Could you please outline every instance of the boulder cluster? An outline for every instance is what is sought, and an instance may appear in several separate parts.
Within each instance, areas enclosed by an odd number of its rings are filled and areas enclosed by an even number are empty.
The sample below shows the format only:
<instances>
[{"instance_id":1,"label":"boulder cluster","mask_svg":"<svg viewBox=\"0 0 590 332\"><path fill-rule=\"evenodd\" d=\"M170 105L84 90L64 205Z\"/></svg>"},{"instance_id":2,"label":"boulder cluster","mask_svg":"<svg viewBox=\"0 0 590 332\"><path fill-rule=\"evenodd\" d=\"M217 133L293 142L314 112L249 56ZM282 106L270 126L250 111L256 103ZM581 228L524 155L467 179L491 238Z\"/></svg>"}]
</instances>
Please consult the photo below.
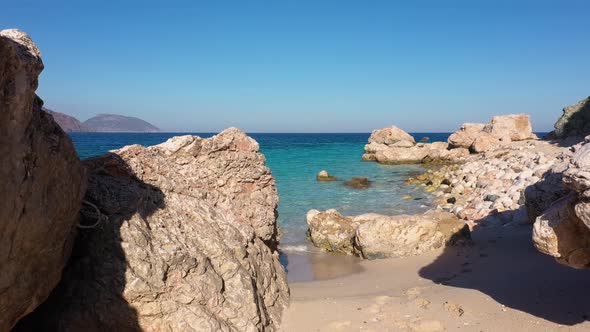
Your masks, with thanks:
<instances>
[{"instance_id":1,"label":"boulder cluster","mask_svg":"<svg viewBox=\"0 0 590 332\"><path fill-rule=\"evenodd\" d=\"M480 153L502 147L514 141L523 141L537 138L532 129L529 116L524 114L494 116L488 124L472 123L466 123L449 137L448 142L416 143L413 137L404 131L394 126L386 128L374 130L369 139L369 143L365 147L365 153L361 159L390 164L413 164L417 163L442 164L465 162L470 153Z\"/></svg>"},{"instance_id":2,"label":"boulder cluster","mask_svg":"<svg viewBox=\"0 0 590 332\"><path fill-rule=\"evenodd\" d=\"M278 257L277 196L275 181L256 142L238 129L230 128L209 139L189 135L176 137L153 147L133 145L81 162L70 140L49 115L41 110L42 102L35 94L37 78L43 67L39 52L33 42L21 30L0 31L0 147L3 153L0 168L2 182L0 263L2 267L0 309L0 331L29 331L263 331L276 330L289 297L286 275Z\"/></svg>"}]
</instances>

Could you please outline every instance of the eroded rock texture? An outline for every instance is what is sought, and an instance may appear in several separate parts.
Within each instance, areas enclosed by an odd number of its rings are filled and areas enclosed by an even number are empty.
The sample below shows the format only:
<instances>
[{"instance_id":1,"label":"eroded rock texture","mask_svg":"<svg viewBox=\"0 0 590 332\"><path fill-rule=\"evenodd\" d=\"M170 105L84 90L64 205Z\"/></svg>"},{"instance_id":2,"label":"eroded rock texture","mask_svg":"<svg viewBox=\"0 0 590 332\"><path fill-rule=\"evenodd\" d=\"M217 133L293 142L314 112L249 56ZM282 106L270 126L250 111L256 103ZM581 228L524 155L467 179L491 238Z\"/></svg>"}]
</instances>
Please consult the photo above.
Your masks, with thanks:
<instances>
[{"instance_id":1,"label":"eroded rock texture","mask_svg":"<svg viewBox=\"0 0 590 332\"><path fill-rule=\"evenodd\" d=\"M288 289L285 272L278 260L276 214L278 198L274 180L255 141L237 129L231 128L209 139L192 136L175 137L162 144L146 148L138 145L128 146L103 156L85 161L89 174L89 187L85 198L96 205L105 218L93 228L81 230L72 259L64 273L64 280L45 305L21 325L23 331L43 325L59 331L139 331L260 331L276 329L288 300ZM85 213L84 225L93 225L98 220L89 208Z\"/></svg>"},{"instance_id":2,"label":"eroded rock texture","mask_svg":"<svg viewBox=\"0 0 590 332\"><path fill-rule=\"evenodd\" d=\"M575 136L583 137L590 134L590 97L586 98L573 105L568 106L563 109L563 113L562 115L555 124L554 128L555 128L554 134L555 138L565 138Z\"/></svg>"},{"instance_id":3,"label":"eroded rock texture","mask_svg":"<svg viewBox=\"0 0 590 332\"><path fill-rule=\"evenodd\" d=\"M8 331L19 318L35 309L48 296L59 280L64 266L70 254L84 188L84 178L82 169L71 141L53 120L51 116L41 111L42 101L34 94L38 84L38 75L44 69L39 51L27 35L17 30L2 30L0 36L0 251L0 331Z\"/></svg>"},{"instance_id":4,"label":"eroded rock texture","mask_svg":"<svg viewBox=\"0 0 590 332\"><path fill-rule=\"evenodd\" d=\"M590 145L587 138L585 144L576 147L577 150L571 160L568 168L563 174L563 182L566 188L571 190L570 194L553 203L550 208L537 218L534 226L533 239L536 248L543 253L556 257L559 262L577 268L586 268L590 266Z\"/></svg>"}]
</instances>

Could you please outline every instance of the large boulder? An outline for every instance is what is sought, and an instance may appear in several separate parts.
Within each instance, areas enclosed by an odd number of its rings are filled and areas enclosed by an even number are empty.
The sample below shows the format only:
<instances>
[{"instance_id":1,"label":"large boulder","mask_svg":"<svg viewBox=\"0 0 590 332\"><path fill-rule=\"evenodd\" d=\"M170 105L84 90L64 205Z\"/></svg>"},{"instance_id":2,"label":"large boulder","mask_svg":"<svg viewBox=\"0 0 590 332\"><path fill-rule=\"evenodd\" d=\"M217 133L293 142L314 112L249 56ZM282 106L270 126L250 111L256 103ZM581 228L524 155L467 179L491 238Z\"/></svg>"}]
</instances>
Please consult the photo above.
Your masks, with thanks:
<instances>
[{"instance_id":1,"label":"large boulder","mask_svg":"<svg viewBox=\"0 0 590 332\"><path fill-rule=\"evenodd\" d=\"M430 211L423 214L390 216L372 213L355 216L343 216L334 209L322 212L315 210L309 211L307 217L309 228L308 233L311 240L314 245L326 251L338 252L370 259L388 257L398 257L418 255L448 245L462 244L468 241L470 234L468 226L450 213L438 211Z\"/></svg>"},{"instance_id":2,"label":"large boulder","mask_svg":"<svg viewBox=\"0 0 590 332\"><path fill-rule=\"evenodd\" d=\"M460 129L450 135L448 139L449 144L454 147L460 147L468 149L471 147L475 140L482 132L486 124L476 123L464 123Z\"/></svg>"},{"instance_id":3,"label":"large boulder","mask_svg":"<svg viewBox=\"0 0 590 332\"><path fill-rule=\"evenodd\" d=\"M536 135L532 132L532 128L529 115L525 114L513 114L509 115L493 116L491 121L483 130L503 140L507 140L508 138L513 141L518 141L530 139L537 139Z\"/></svg>"},{"instance_id":4,"label":"large boulder","mask_svg":"<svg viewBox=\"0 0 590 332\"><path fill-rule=\"evenodd\" d=\"M577 268L585 268L590 267L590 145L587 138L586 143L578 148L570 162L568 169L563 174L563 182L566 188L571 190L570 194L556 201L540 216L536 220L533 233L533 240L536 248L540 251L557 258L558 262Z\"/></svg>"},{"instance_id":5,"label":"large boulder","mask_svg":"<svg viewBox=\"0 0 590 332\"><path fill-rule=\"evenodd\" d=\"M0 34L0 156L0 268L0 331L7 331L24 315L30 312L46 299L60 279L65 264L70 255L84 189L84 175L72 142L47 113L41 111L42 101L34 94L38 84L38 76L43 68L40 52L28 36L19 30L2 30Z\"/></svg>"},{"instance_id":6,"label":"large boulder","mask_svg":"<svg viewBox=\"0 0 590 332\"><path fill-rule=\"evenodd\" d=\"M586 98L573 105L563 108L563 113L554 126L555 129L554 134L555 138L565 138L575 136L583 137L590 134L590 97Z\"/></svg>"},{"instance_id":7,"label":"large boulder","mask_svg":"<svg viewBox=\"0 0 590 332\"><path fill-rule=\"evenodd\" d=\"M389 164L405 164L428 163L449 163L460 162L469 155L469 150L462 148L450 149L448 144L444 142L436 142L432 143L419 143L414 146L409 148L401 147L389 147L377 150L372 155L373 160L375 160L380 163Z\"/></svg>"},{"instance_id":8,"label":"large boulder","mask_svg":"<svg viewBox=\"0 0 590 332\"><path fill-rule=\"evenodd\" d=\"M162 144L146 148L138 145L129 146L84 162L89 172L89 186L85 198L97 208L95 215L86 213L82 224L88 228L80 231L72 258L64 272L63 280L47 302L19 326L21 331L45 329L67 331L262 331L277 329L283 310L287 304L289 292L285 272L278 259L276 213L278 198L275 183L256 142L237 129L231 128L209 139L192 136L175 137Z\"/></svg>"},{"instance_id":9,"label":"large boulder","mask_svg":"<svg viewBox=\"0 0 590 332\"><path fill-rule=\"evenodd\" d=\"M356 230L355 241L362 257L371 259L376 258L414 256L446 246L467 243L470 238L469 227L452 214L439 211L431 211L425 214L388 216L371 213L357 216L353 220L360 224Z\"/></svg>"},{"instance_id":10,"label":"large boulder","mask_svg":"<svg viewBox=\"0 0 590 332\"><path fill-rule=\"evenodd\" d=\"M397 127L392 125L392 126L385 128L373 130L372 134L369 138L369 143L373 143L389 145L393 145L397 144L406 146L415 144L415 140L413 136L409 135L408 133L401 129Z\"/></svg>"}]
</instances>

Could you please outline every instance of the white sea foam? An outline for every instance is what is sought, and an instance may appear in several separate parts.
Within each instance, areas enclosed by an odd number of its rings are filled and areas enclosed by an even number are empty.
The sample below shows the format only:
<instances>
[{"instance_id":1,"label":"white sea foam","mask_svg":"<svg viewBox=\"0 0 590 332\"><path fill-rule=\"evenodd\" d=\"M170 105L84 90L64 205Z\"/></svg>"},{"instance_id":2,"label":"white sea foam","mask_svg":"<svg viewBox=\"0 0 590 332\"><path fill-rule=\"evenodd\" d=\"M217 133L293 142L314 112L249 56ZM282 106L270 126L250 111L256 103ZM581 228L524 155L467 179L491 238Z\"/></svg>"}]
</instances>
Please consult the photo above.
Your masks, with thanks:
<instances>
[{"instance_id":1,"label":"white sea foam","mask_svg":"<svg viewBox=\"0 0 590 332\"><path fill-rule=\"evenodd\" d=\"M281 245L281 248L280 246L281 251L292 252L307 252L309 251L309 247L306 245L300 244L302 245Z\"/></svg>"}]
</instances>

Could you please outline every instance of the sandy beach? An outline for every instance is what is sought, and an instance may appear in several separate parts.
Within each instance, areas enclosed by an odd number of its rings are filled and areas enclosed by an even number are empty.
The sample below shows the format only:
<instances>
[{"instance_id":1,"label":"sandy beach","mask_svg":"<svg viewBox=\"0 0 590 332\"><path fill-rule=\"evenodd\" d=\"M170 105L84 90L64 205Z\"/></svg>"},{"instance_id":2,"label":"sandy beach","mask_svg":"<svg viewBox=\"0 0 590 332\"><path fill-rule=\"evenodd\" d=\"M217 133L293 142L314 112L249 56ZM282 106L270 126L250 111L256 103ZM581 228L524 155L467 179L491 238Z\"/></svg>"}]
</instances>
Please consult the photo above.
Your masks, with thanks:
<instances>
[{"instance_id":1,"label":"sandy beach","mask_svg":"<svg viewBox=\"0 0 590 332\"><path fill-rule=\"evenodd\" d=\"M459 248L451 247L415 257L359 261L357 270L352 271L349 265L343 264L350 274L330 279L309 282L291 283L291 303L284 315L281 331L471 331L589 331L590 302L588 304L590 271L573 269L559 264L552 258L536 251L531 242L531 226L478 227L473 233L473 246ZM318 278L323 278L325 271L318 270ZM334 254L334 259L342 260Z\"/></svg>"}]
</instances>

